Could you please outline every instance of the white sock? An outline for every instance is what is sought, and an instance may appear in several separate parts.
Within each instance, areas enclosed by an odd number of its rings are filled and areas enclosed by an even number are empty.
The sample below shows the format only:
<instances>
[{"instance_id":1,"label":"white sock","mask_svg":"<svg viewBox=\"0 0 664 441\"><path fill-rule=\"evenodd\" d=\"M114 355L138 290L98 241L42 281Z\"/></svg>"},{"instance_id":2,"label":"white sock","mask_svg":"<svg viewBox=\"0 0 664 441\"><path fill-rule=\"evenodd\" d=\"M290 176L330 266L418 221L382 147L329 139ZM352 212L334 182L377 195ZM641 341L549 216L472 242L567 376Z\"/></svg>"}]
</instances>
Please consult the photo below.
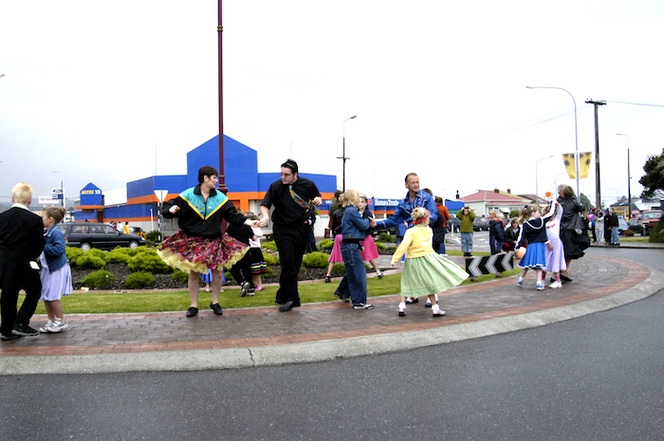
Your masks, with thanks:
<instances>
[{"instance_id":1,"label":"white sock","mask_svg":"<svg viewBox=\"0 0 664 441\"><path fill-rule=\"evenodd\" d=\"M432 306L432 313L438 312L440 309L439 305L437 304L436 304Z\"/></svg>"},{"instance_id":2,"label":"white sock","mask_svg":"<svg viewBox=\"0 0 664 441\"><path fill-rule=\"evenodd\" d=\"M401 312L404 312L406 309L406 304L404 302L400 302L398 306L398 310Z\"/></svg>"}]
</instances>

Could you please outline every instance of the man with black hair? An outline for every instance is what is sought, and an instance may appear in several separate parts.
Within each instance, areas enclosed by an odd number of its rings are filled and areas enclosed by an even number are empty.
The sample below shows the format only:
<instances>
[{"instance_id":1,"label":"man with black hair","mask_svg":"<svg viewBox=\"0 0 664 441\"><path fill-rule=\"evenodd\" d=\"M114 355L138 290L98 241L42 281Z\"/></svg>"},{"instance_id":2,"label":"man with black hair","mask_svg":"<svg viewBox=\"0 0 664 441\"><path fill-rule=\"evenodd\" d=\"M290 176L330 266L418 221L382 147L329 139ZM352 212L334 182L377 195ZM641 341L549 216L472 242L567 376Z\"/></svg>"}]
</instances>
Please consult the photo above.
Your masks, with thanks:
<instances>
[{"instance_id":1,"label":"man with black hair","mask_svg":"<svg viewBox=\"0 0 664 441\"><path fill-rule=\"evenodd\" d=\"M300 177L297 164L293 159L289 159L281 165L281 178L271 184L261 204L261 227L265 227L270 219L269 213L270 207L275 206L272 216L273 226L273 235L279 254L281 264L280 285L276 295L276 303L281 305L279 309L283 313L301 305L297 285L297 280L307 242L309 223L307 216L307 211L321 205L322 201L321 195L313 181Z\"/></svg>"}]
</instances>

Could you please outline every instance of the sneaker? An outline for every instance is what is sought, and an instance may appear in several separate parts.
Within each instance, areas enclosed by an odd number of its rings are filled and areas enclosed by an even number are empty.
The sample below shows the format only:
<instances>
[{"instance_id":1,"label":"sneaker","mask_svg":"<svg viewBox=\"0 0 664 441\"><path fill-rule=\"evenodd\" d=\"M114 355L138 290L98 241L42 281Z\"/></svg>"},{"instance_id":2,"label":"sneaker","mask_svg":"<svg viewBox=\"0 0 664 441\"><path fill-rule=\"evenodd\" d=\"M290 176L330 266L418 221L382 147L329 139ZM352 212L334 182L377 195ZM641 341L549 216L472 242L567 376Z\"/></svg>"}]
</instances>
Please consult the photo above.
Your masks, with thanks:
<instances>
[{"instance_id":1,"label":"sneaker","mask_svg":"<svg viewBox=\"0 0 664 441\"><path fill-rule=\"evenodd\" d=\"M250 288L247 293L247 296L255 296L255 290L254 288Z\"/></svg>"},{"instance_id":2,"label":"sneaker","mask_svg":"<svg viewBox=\"0 0 664 441\"><path fill-rule=\"evenodd\" d=\"M212 304L214 303L210 303L210 308L212 309L214 314L219 316L223 315L223 313L222 309L218 303Z\"/></svg>"},{"instance_id":3,"label":"sneaker","mask_svg":"<svg viewBox=\"0 0 664 441\"><path fill-rule=\"evenodd\" d=\"M366 310L373 309L373 305L366 303L361 303L353 305L353 309L358 310Z\"/></svg>"},{"instance_id":4,"label":"sneaker","mask_svg":"<svg viewBox=\"0 0 664 441\"><path fill-rule=\"evenodd\" d=\"M326 275L324 279L324 282L327 283L331 283L331 279L330 276Z\"/></svg>"},{"instance_id":5,"label":"sneaker","mask_svg":"<svg viewBox=\"0 0 664 441\"><path fill-rule=\"evenodd\" d=\"M432 316L435 318L442 317L445 315L445 311L439 309L439 307L437 308L433 308L432 311ZM437 304L436 306L438 306Z\"/></svg>"},{"instance_id":6,"label":"sneaker","mask_svg":"<svg viewBox=\"0 0 664 441\"><path fill-rule=\"evenodd\" d=\"M377 276L380 280L381 279L384 277L384 274L380 271L377 272Z\"/></svg>"},{"instance_id":7,"label":"sneaker","mask_svg":"<svg viewBox=\"0 0 664 441\"><path fill-rule=\"evenodd\" d=\"M414 297L410 297L408 298L407 298L405 303L407 304L411 304L418 303L419 301L419 299Z\"/></svg>"},{"instance_id":8,"label":"sneaker","mask_svg":"<svg viewBox=\"0 0 664 441\"><path fill-rule=\"evenodd\" d=\"M4 341L9 341L20 338L23 336L13 333L9 335L6 335L2 334L1 336L1 340Z\"/></svg>"},{"instance_id":9,"label":"sneaker","mask_svg":"<svg viewBox=\"0 0 664 441\"><path fill-rule=\"evenodd\" d=\"M562 283L557 281L555 281L548 286L553 289L562 288Z\"/></svg>"},{"instance_id":10,"label":"sneaker","mask_svg":"<svg viewBox=\"0 0 664 441\"><path fill-rule=\"evenodd\" d=\"M432 307L432 303L431 300L427 299L427 301L425 305L426 308L430 308Z\"/></svg>"},{"instance_id":11,"label":"sneaker","mask_svg":"<svg viewBox=\"0 0 664 441\"><path fill-rule=\"evenodd\" d=\"M537 289L538 291L545 290L545 287L544 282L538 282L537 285Z\"/></svg>"},{"instance_id":12,"label":"sneaker","mask_svg":"<svg viewBox=\"0 0 664 441\"><path fill-rule=\"evenodd\" d=\"M247 282L245 281L241 283L241 297L243 297L247 295L250 288L250 284Z\"/></svg>"},{"instance_id":13,"label":"sneaker","mask_svg":"<svg viewBox=\"0 0 664 441\"><path fill-rule=\"evenodd\" d=\"M58 333L68 328L69 324L65 320L64 322L56 319L56 321L52 324L50 332L54 333Z\"/></svg>"},{"instance_id":14,"label":"sneaker","mask_svg":"<svg viewBox=\"0 0 664 441\"><path fill-rule=\"evenodd\" d=\"M524 282L524 279L523 278L519 276L517 281L517 285L518 287L522 287Z\"/></svg>"},{"instance_id":15,"label":"sneaker","mask_svg":"<svg viewBox=\"0 0 664 441\"><path fill-rule=\"evenodd\" d=\"M50 320L48 320L45 325L40 328L39 331L41 333L49 333L53 331L51 329L54 323Z\"/></svg>"},{"instance_id":16,"label":"sneaker","mask_svg":"<svg viewBox=\"0 0 664 441\"><path fill-rule=\"evenodd\" d=\"M14 333L23 336L35 336L39 335L39 331L34 329L27 325L21 324L15 324L14 327Z\"/></svg>"},{"instance_id":17,"label":"sneaker","mask_svg":"<svg viewBox=\"0 0 664 441\"><path fill-rule=\"evenodd\" d=\"M189 308L186 313L186 316L190 318L196 316L198 313L198 308L193 306Z\"/></svg>"}]
</instances>

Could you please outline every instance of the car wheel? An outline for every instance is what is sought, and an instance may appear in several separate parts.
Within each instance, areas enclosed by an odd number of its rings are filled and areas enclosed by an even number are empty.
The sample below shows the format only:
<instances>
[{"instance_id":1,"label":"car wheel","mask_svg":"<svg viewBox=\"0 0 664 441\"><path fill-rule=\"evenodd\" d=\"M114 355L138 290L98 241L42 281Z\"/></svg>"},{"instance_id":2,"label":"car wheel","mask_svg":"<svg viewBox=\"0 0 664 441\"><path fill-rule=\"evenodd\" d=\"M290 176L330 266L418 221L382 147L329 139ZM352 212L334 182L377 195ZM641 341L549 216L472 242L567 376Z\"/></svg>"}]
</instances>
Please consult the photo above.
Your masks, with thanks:
<instances>
[{"instance_id":1,"label":"car wheel","mask_svg":"<svg viewBox=\"0 0 664 441\"><path fill-rule=\"evenodd\" d=\"M80 244L80 248L84 251L89 251L91 249L91 245L89 243L83 242Z\"/></svg>"},{"instance_id":2,"label":"car wheel","mask_svg":"<svg viewBox=\"0 0 664 441\"><path fill-rule=\"evenodd\" d=\"M136 249L138 246L138 242L136 241L131 241L129 244L129 248L134 249Z\"/></svg>"}]
</instances>

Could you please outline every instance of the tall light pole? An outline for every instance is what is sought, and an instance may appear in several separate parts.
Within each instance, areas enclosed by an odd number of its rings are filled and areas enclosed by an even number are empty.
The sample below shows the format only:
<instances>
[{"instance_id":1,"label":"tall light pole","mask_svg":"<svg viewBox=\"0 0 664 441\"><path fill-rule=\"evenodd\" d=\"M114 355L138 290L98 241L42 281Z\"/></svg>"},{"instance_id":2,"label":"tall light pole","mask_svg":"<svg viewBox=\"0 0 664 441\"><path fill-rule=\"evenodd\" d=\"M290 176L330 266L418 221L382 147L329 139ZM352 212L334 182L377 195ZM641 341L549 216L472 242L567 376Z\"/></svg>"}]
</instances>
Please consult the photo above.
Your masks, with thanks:
<instances>
[{"instance_id":1,"label":"tall light pole","mask_svg":"<svg viewBox=\"0 0 664 441\"><path fill-rule=\"evenodd\" d=\"M65 207L65 198L63 182L63 173L59 171L53 171L54 174L57 173L61 174L61 196L62 194L61 206Z\"/></svg>"},{"instance_id":2,"label":"tall light pole","mask_svg":"<svg viewBox=\"0 0 664 441\"><path fill-rule=\"evenodd\" d=\"M228 191L226 185L224 161L224 140L223 117L223 41L222 36L223 32L222 19L222 0L218 0L218 23L217 27L218 37L218 83L219 101L218 105L219 109L219 177L218 187L225 195Z\"/></svg>"},{"instance_id":3,"label":"tall light pole","mask_svg":"<svg viewBox=\"0 0 664 441\"><path fill-rule=\"evenodd\" d=\"M347 159L351 159L346 157L345 148L345 123L348 121L356 118L356 115L353 116L344 120L343 125L343 144L342 157L337 157L337 159L342 159L343 166L342 167L342 175L343 179L342 190L344 193L346 189L346 163Z\"/></svg>"},{"instance_id":4,"label":"tall light pole","mask_svg":"<svg viewBox=\"0 0 664 441\"><path fill-rule=\"evenodd\" d=\"M631 185L630 162L630 153L629 140L629 136L624 134L618 133L615 134L618 136L625 136L627 139L627 165L628 187L628 220L631 219Z\"/></svg>"},{"instance_id":5,"label":"tall light pole","mask_svg":"<svg viewBox=\"0 0 664 441\"><path fill-rule=\"evenodd\" d=\"M569 94L573 101L574 105L574 111L575 133L575 165L576 183L577 197L580 197L579 168L579 161L578 140L577 117L577 109L576 102L573 96L570 92L565 89L560 87L538 86L526 86L526 88L531 89L541 88L542 89L556 89L561 90Z\"/></svg>"},{"instance_id":6,"label":"tall light pole","mask_svg":"<svg viewBox=\"0 0 664 441\"><path fill-rule=\"evenodd\" d=\"M538 164L540 161L548 159L553 158L554 155L552 155L536 160L536 192L535 197L536 195L536 201L537 205L539 205L539 201L538 184Z\"/></svg>"}]
</instances>

